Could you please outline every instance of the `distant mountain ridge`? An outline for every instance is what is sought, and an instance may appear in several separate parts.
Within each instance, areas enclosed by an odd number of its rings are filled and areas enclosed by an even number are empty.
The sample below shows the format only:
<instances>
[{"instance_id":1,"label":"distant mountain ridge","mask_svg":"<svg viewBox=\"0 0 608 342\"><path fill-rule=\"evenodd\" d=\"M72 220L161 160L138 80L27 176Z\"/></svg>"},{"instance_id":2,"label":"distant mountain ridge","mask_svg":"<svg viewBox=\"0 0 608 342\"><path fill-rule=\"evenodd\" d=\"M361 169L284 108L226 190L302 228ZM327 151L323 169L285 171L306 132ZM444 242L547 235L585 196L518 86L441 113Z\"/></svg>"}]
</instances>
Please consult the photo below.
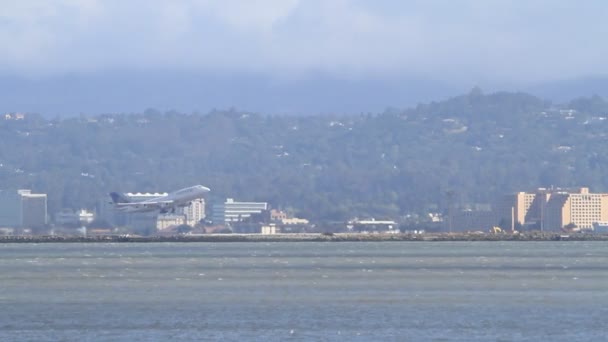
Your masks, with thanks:
<instances>
[{"instance_id":1,"label":"distant mountain ridge","mask_svg":"<svg viewBox=\"0 0 608 342\"><path fill-rule=\"evenodd\" d=\"M296 79L279 79L260 74L206 72L202 73L174 72L125 72L114 71L103 73L57 75L32 79L0 74L0 112L36 112L47 117L110 113L132 113L141 112L147 108L205 113L215 108L222 109L234 108L261 113L297 115L376 113L390 107L403 108L426 102L441 100L464 92L474 86L431 80L420 77L408 77L347 79L323 74L316 74ZM564 81L528 86L522 85L520 89L543 98L562 103L579 96L596 94L608 97L608 76L570 81ZM491 85L482 85L487 90L495 91L500 89Z\"/></svg>"},{"instance_id":2,"label":"distant mountain ridge","mask_svg":"<svg viewBox=\"0 0 608 342\"><path fill-rule=\"evenodd\" d=\"M156 108L162 110L177 110L181 112L207 112L215 108L227 109L232 108L270 114L312 114L378 112L390 106L402 107L413 105L421 101L440 99L455 93L456 88L438 82L412 79L408 80L348 80L321 75L295 80L278 79L256 74L234 74L167 72L148 73L144 72L76 74L34 79L0 76L0 110L4 112L19 111L40 113L46 116L72 116L81 113L91 114L140 112L148 108Z\"/></svg>"},{"instance_id":3,"label":"distant mountain ridge","mask_svg":"<svg viewBox=\"0 0 608 342\"><path fill-rule=\"evenodd\" d=\"M598 95L604 97L608 97L608 76L601 77L589 77L542 83L525 87L522 90L535 95L552 101L561 103L566 102L575 98L593 95Z\"/></svg>"}]
</instances>

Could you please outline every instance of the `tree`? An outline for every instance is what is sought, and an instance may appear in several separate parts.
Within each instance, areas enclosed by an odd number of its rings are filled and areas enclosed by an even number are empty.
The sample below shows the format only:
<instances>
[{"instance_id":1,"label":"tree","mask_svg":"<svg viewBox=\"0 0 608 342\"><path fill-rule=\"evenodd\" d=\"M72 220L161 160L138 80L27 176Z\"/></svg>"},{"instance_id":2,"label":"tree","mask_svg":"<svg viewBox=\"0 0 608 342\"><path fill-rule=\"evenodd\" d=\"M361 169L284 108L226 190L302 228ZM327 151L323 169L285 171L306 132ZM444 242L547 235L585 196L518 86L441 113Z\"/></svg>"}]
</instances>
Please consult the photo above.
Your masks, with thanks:
<instances>
[{"instance_id":1,"label":"tree","mask_svg":"<svg viewBox=\"0 0 608 342\"><path fill-rule=\"evenodd\" d=\"M190 233L193 229L194 228L186 224L182 224L177 227L176 228L177 233L180 234L185 234Z\"/></svg>"},{"instance_id":2,"label":"tree","mask_svg":"<svg viewBox=\"0 0 608 342\"><path fill-rule=\"evenodd\" d=\"M231 197L246 201L265 201L276 207L288 205L312 221L341 221L356 216L396 218L406 213L423 213L433 206L457 209L461 204L489 203L504 193L541 186L591 185L596 191L608 191L608 151L605 147L605 132L608 128L604 99L595 98L571 103L581 109L573 116L565 117L560 108L528 94L503 92L488 94L474 89L468 94L403 110L390 110L380 115L353 115L270 116L236 111L214 111L206 115L194 115L148 110L142 114L113 114L48 120L42 117L27 117L23 120L0 120L0 189L28 188L48 194L48 212L53 213L63 208L93 208L112 191L166 191L200 183L212 188L210 204ZM458 196L449 201L445 190L453 190Z\"/></svg>"}]
</instances>

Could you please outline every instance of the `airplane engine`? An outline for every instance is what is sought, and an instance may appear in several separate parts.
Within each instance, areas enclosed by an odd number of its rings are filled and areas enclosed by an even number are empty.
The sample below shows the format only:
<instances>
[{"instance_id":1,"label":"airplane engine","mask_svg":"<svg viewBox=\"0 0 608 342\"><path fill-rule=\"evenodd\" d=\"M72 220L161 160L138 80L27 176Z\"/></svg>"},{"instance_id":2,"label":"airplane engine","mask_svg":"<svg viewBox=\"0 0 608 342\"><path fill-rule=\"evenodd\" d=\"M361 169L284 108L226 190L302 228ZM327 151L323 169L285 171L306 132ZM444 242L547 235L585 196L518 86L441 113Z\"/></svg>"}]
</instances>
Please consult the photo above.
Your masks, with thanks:
<instances>
[{"instance_id":1,"label":"airplane engine","mask_svg":"<svg viewBox=\"0 0 608 342\"><path fill-rule=\"evenodd\" d=\"M169 204L163 204L160 209L160 213L162 214L171 213L175 213L175 207Z\"/></svg>"}]
</instances>

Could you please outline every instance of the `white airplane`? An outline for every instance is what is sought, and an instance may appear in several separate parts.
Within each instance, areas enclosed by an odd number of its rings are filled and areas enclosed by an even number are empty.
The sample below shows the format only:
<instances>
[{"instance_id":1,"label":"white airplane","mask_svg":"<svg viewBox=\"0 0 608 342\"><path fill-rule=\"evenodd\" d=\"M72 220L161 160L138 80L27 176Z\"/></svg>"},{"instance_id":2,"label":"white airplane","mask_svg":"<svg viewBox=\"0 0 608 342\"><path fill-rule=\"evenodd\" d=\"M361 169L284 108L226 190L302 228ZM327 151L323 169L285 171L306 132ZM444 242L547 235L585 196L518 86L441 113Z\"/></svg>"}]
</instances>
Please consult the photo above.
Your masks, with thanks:
<instances>
[{"instance_id":1,"label":"white airplane","mask_svg":"<svg viewBox=\"0 0 608 342\"><path fill-rule=\"evenodd\" d=\"M110 193L115 209L119 211L132 213L133 212L143 212L158 211L161 213L175 212L176 208L188 206L193 200L202 198L205 193L210 191L210 189L201 185L196 185L194 186L175 191L165 195L142 201L134 202L124 194L115 192Z\"/></svg>"}]
</instances>

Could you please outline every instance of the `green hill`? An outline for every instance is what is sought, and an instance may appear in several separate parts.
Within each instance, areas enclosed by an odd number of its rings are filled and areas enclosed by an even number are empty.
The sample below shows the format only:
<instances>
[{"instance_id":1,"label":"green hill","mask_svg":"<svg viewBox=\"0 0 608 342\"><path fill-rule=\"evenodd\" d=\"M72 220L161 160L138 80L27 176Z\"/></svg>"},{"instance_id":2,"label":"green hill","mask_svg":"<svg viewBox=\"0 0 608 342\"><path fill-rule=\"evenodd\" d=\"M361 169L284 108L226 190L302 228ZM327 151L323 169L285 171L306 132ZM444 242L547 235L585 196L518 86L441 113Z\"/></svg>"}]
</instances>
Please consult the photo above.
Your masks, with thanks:
<instances>
[{"instance_id":1,"label":"green hill","mask_svg":"<svg viewBox=\"0 0 608 342\"><path fill-rule=\"evenodd\" d=\"M542 186L588 185L595 191L608 191L608 146L607 141L608 103L600 97L580 98L560 107L524 93L496 93L486 95L474 88L469 94L404 110L390 109L380 114L304 116L271 116L235 111L216 111L203 115L149 110L140 114L106 115L50 120L38 115L28 115L22 120L0 118L0 189L28 188L48 193L50 212L66 207L92 207L110 191L164 191L199 183L212 187L212 199L263 200L276 207L293 208L297 214L313 219L338 220L353 216L394 217L431 208L445 209L446 191L454 191L458 203L489 203L499 194Z\"/></svg>"}]
</instances>

